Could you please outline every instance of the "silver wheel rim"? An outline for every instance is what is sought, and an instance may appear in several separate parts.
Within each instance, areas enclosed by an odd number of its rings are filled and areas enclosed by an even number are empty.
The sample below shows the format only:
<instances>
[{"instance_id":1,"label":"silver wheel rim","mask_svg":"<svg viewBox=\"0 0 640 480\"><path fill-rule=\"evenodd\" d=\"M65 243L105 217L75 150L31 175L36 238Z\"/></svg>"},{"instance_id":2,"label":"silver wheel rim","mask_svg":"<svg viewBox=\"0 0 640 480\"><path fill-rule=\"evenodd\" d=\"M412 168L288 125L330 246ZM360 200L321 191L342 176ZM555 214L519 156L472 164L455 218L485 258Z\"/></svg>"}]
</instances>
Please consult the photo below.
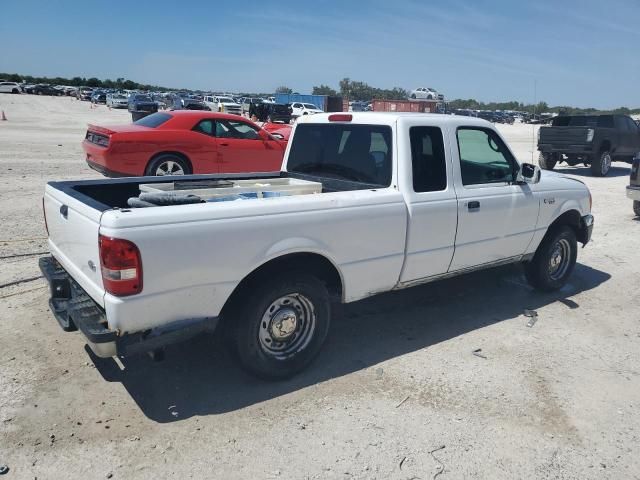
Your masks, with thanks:
<instances>
[{"instance_id":1,"label":"silver wheel rim","mask_svg":"<svg viewBox=\"0 0 640 480\"><path fill-rule=\"evenodd\" d=\"M610 169L612 161L611 158L610 154L606 153L608 154L603 155L601 165L601 171L603 175L606 175Z\"/></svg>"},{"instance_id":2,"label":"silver wheel rim","mask_svg":"<svg viewBox=\"0 0 640 480\"><path fill-rule=\"evenodd\" d=\"M549 275L552 280L559 280L565 275L568 269L570 260L571 251L571 247L569 243L566 239L560 239L553 247L548 267L548 271Z\"/></svg>"},{"instance_id":3,"label":"silver wheel rim","mask_svg":"<svg viewBox=\"0 0 640 480\"><path fill-rule=\"evenodd\" d=\"M184 175L184 170L180 164L174 161L168 160L161 163L156 169L155 176L175 175Z\"/></svg>"},{"instance_id":4,"label":"silver wheel rim","mask_svg":"<svg viewBox=\"0 0 640 480\"><path fill-rule=\"evenodd\" d=\"M313 337L316 326L316 316L312 302L306 297L298 293L293 293L281 297L272 302L265 311L260 321L258 336L261 349L264 353L277 360L284 360L296 354L306 348Z\"/></svg>"}]
</instances>

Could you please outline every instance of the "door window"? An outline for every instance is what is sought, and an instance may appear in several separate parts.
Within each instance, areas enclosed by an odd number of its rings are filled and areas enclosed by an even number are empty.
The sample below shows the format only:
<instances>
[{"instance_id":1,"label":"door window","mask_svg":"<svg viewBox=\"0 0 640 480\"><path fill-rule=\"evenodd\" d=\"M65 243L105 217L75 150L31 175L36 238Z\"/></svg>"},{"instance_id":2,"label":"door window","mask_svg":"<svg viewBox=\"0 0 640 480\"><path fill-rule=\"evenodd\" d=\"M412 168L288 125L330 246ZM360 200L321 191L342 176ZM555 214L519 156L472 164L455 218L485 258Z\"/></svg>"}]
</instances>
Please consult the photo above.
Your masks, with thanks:
<instances>
[{"instance_id":1,"label":"door window","mask_svg":"<svg viewBox=\"0 0 640 480\"><path fill-rule=\"evenodd\" d=\"M247 123L231 120L217 120L216 123L215 136L219 138L230 138L250 140L256 140L261 138L257 130Z\"/></svg>"},{"instance_id":2,"label":"door window","mask_svg":"<svg viewBox=\"0 0 640 480\"><path fill-rule=\"evenodd\" d=\"M494 131L485 129L466 127L458 128L457 135L462 181L463 185L473 185L497 183L513 182L515 178L515 172L516 162L500 138Z\"/></svg>"},{"instance_id":3,"label":"door window","mask_svg":"<svg viewBox=\"0 0 640 480\"><path fill-rule=\"evenodd\" d=\"M447 185L446 170L446 164L443 141L443 137L441 129L436 127L411 127L409 131L412 156L413 186L415 192L428 192L445 190Z\"/></svg>"}]
</instances>

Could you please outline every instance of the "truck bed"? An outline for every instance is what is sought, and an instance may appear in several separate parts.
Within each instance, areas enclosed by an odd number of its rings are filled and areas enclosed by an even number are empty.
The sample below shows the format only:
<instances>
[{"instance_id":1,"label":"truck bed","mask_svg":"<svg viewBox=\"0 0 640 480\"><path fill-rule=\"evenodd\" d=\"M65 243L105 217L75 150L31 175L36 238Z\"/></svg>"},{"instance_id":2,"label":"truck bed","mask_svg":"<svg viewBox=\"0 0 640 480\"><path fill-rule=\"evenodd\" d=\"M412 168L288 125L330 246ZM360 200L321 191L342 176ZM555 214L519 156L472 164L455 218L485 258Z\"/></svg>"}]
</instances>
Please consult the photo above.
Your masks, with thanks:
<instances>
[{"instance_id":1,"label":"truck bed","mask_svg":"<svg viewBox=\"0 0 640 480\"><path fill-rule=\"evenodd\" d=\"M184 176L178 179L184 183L214 180L247 180L289 177L322 183L322 193L275 198L203 203L149 208L130 208L126 200L139 194L141 184L167 183L168 177L145 177L78 181L50 182L45 190L44 205L49 231L49 248L60 265L105 312L111 329L123 332L137 332L178 321L217 316L232 292L243 278L269 260L299 252L311 252L325 257L339 267L351 288L343 293L346 301L363 298L375 292L390 290L397 284L404 259L407 210L402 194L398 190L310 174L270 173ZM100 236L130 241L138 247L141 255L143 286L141 293L123 298L105 292L98 240ZM377 242L362 241L376 236Z\"/></svg>"},{"instance_id":2,"label":"truck bed","mask_svg":"<svg viewBox=\"0 0 640 480\"><path fill-rule=\"evenodd\" d=\"M130 208L127 202L128 198L139 196L141 184L160 184L167 183L167 177L128 177L127 178L54 182L48 182L52 187L65 193L90 207L102 212L116 208L125 209ZM323 183L322 193L374 189L378 186L338 179L310 175L282 172L270 172L268 173L232 174L202 175L190 175L178 177L180 182L199 182L217 180L247 180L271 178L295 178ZM171 180L175 181L178 179L174 176Z\"/></svg>"}]
</instances>

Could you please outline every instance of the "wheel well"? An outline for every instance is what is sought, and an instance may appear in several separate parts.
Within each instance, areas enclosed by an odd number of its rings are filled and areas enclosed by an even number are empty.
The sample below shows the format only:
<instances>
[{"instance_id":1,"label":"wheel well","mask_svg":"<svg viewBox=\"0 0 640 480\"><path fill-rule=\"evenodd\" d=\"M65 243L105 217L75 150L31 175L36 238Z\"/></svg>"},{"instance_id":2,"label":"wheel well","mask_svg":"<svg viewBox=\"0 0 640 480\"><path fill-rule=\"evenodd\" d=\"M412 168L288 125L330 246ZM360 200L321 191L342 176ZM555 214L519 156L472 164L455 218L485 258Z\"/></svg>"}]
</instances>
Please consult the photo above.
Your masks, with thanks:
<instances>
[{"instance_id":1,"label":"wheel well","mask_svg":"<svg viewBox=\"0 0 640 480\"><path fill-rule=\"evenodd\" d=\"M568 210L562 214L549 225L548 231L551 231L555 226L565 225L571 227L574 231L576 235L577 240L582 243L585 243L586 239L586 233L582 226L581 217L580 213L576 210Z\"/></svg>"},{"instance_id":2,"label":"wheel well","mask_svg":"<svg viewBox=\"0 0 640 480\"><path fill-rule=\"evenodd\" d=\"M151 157L147 164L145 168L145 172L151 163L157 158L162 155L174 155L181 158L186 162L189 169L189 173L193 173L193 167L191 162L189 158L184 154L180 152L170 151L164 151L156 154Z\"/></svg>"},{"instance_id":3,"label":"wheel well","mask_svg":"<svg viewBox=\"0 0 640 480\"><path fill-rule=\"evenodd\" d=\"M295 270L299 270L314 276L326 284L331 296L342 299L343 293L343 283L339 272L333 263L322 255L311 253L295 253L285 255L271 260L260 266L244 278L236 287L222 309L221 316L223 317L226 310L233 309L242 299L244 293L251 290L252 286L263 281L268 281L278 275Z\"/></svg>"},{"instance_id":4,"label":"wheel well","mask_svg":"<svg viewBox=\"0 0 640 480\"><path fill-rule=\"evenodd\" d=\"M604 140L600 145L599 152L602 152L606 150L610 151L611 145L611 144L609 140Z\"/></svg>"}]
</instances>

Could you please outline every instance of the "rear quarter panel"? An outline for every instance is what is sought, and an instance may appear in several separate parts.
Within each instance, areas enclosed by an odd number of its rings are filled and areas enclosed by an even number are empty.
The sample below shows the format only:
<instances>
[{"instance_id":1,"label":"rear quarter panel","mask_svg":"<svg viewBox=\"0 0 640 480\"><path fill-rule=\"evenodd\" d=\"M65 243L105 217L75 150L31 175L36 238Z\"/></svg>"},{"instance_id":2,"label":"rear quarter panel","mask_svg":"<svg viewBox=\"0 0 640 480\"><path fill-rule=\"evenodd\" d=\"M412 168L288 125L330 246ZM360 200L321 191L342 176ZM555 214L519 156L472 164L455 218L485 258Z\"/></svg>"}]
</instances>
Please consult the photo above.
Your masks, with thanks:
<instances>
[{"instance_id":1,"label":"rear quarter panel","mask_svg":"<svg viewBox=\"0 0 640 480\"><path fill-rule=\"evenodd\" d=\"M104 212L100 230L102 234L130 240L137 244L142 256L144 288L141 294L121 299L105 295L105 306L111 327L126 331L137 331L178 320L216 316L240 281L265 262L290 253L309 252L323 255L337 267L343 280L345 301L353 301L394 287L397 283L404 258L406 218L406 207L401 194L394 188L375 191L344 192L269 199L192 205Z\"/></svg>"},{"instance_id":2,"label":"rear quarter panel","mask_svg":"<svg viewBox=\"0 0 640 480\"><path fill-rule=\"evenodd\" d=\"M112 136L113 145L110 149L110 155L114 162L124 166L128 169L136 169L139 175L143 175L146 167L153 157L164 152L175 152L180 153L187 157L193 169L193 173L217 173L217 162L215 140L202 134L187 130L165 130L159 128L143 132L135 132L117 133Z\"/></svg>"}]
</instances>

